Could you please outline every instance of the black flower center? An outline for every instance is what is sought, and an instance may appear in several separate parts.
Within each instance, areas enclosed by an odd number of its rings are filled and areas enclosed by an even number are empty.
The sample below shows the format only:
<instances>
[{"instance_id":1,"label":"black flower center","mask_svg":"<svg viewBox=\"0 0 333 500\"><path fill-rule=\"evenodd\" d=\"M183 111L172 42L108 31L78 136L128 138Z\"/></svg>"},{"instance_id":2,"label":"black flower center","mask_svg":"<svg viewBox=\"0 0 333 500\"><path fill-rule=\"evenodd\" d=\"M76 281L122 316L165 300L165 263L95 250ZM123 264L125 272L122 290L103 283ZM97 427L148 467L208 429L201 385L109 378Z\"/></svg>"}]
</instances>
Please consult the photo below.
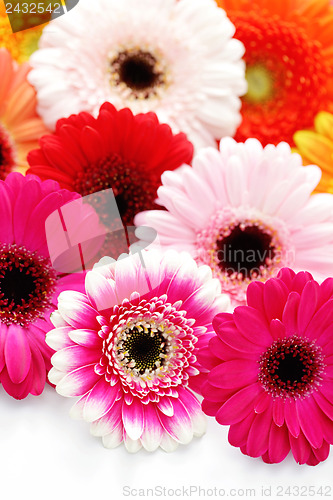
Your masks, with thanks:
<instances>
[{"instance_id":1,"label":"black flower center","mask_svg":"<svg viewBox=\"0 0 333 500\"><path fill-rule=\"evenodd\" d=\"M267 232L261 228L255 225L238 224L232 228L230 234L217 242L217 248L219 259L219 264L222 270L229 276L236 275L242 279L244 279L260 276L262 269L268 267L275 255L274 247L272 244L272 236Z\"/></svg>"},{"instance_id":2,"label":"black flower center","mask_svg":"<svg viewBox=\"0 0 333 500\"><path fill-rule=\"evenodd\" d=\"M148 51L136 50L126 50L120 53L111 63L111 82L117 85L123 85L132 90L132 95L137 98L148 98L155 93L156 89L165 83L164 73L159 67L157 59Z\"/></svg>"},{"instance_id":3,"label":"black flower center","mask_svg":"<svg viewBox=\"0 0 333 500\"><path fill-rule=\"evenodd\" d=\"M163 359L166 353L166 343L160 331L153 332L150 327L146 328L134 326L126 339L122 344L122 348L124 353L130 364L137 369L140 374L143 374L146 370L150 371L163 364Z\"/></svg>"},{"instance_id":4,"label":"black flower center","mask_svg":"<svg viewBox=\"0 0 333 500\"><path fill-rule=\"evenodd\" d=\"M266 390L270 392L273 396L292 397L294 398L302 396L310 392L314 387L320 383L320 376L323 371L324 367L322 360L321 350L319 347L305 339L294 336L292 337L275 341L267 351L262 356L260 360L260 368L259 379Z\"/></svg>"},{"instance_id":5,"label":"black flower center","mask_svg":"<svg viewBox=\"0 0 333 500\"><path fill-rule=\"evenodd\" d=\"M0 321L8 325L13 323L25 325L39 317L51 306L51 301L56 285L56 276L49 260L27 250L23 247L19 247L15 245L2 245L0 248Z\"/></svg>"}]
</instances>

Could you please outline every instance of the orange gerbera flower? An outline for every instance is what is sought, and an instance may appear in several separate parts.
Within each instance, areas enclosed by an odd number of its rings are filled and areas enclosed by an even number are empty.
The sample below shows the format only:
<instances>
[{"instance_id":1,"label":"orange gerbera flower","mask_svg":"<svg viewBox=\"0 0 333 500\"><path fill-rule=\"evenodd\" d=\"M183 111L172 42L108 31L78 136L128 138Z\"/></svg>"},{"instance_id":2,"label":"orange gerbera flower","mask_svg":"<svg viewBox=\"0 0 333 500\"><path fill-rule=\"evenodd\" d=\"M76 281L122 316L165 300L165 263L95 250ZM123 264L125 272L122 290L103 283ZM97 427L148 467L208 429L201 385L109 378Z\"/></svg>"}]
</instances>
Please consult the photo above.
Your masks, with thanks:
<instances>
[{"instance_id":1,"label":"orange gerbera flower","mask_svg":"<svg viewBox=\"0 0 333 500\"><path fill-rule=\"evenodd\" d=\"M15 33L13 33L11 27L5 8L4 0L0 0L0 47L4 47L8 49L14 59L20 62L24 62L28 60L30 56L38 47L38 42L44 26L40 26Z\"/></svg>"},{"instance_id":2,"label":"orange gerbera flower","mask_svg":"<svg viewBox=\"0 0 333 500\"><path fill-rule=\"evenodd\" d=\"M36 113L36 94L34 89L28 82L26 77L30 69L27 63L20 66L12 60L10 53L6 49L0 48L0 106L0 179L4 179L11 170L18 170L25 172L28 165L26 161L27 153L38 146L38 139L48 131L41 120Z\"/></svg>"},{"instance_id":3,"label":"orange gerbera flower","mask_svg":"<svg viewBox=\"0 0 333 500\"><path fill-rule=\"evenodd\" d=\"M323 175L320 183L317 188L317 191L333 193L333 115L327 112L321 112L315 117L314 130L308 130L298 131L294 136L294 140L298 149L296 151L302 155L304 164L316 164L322 169Z\"/></svg>"},{"instance_id":4,"label":"orange gerbera flower","mask_svg":"<svg viewBox=\"0 0 333 500\"><path fill-rule=\"evenodd\" d=\"M264 144L271 143L276 144L282 140L293 144L293 134L298 130L311 127L315 116L321 110L331 110L333 101L333 8L328 0L216 0L236 26L236 37L242 41L246 49L245 59L247 66L248 93L243 99L243 121L237 132L236 139L242 141L249 137L257 137Z\"/></svg>"}]
</instances>

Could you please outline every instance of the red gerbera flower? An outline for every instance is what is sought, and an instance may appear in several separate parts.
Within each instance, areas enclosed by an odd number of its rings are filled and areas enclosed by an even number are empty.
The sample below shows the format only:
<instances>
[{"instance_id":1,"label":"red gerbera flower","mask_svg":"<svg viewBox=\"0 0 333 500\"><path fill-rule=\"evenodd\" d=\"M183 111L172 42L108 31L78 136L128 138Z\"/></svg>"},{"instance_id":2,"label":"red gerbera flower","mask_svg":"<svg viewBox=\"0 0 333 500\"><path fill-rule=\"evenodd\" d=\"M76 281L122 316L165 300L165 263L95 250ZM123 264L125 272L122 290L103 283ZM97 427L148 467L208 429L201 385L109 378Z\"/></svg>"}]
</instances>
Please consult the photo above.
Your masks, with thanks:
<instances>
[{"instance_id":1,"label":"red gerbera flower","mask_svg":"<svg viewBox=\"0 0 333 500\"><path fill-rule=\"evenodd\" d=\"M269 143L277 144L283 140L293 144L293 135L296 131L312 126L313 120L318 111L331 108L333 95L333 54L332 50L333 34L333 8L330 4L330 0L257 0L217 0L218 4L224 9L236 27L235 37L242 41L246 48L245 59L247 66L248 93L243 99L242 113L243 120L236 135L236 140L241 142L250 137L256 137L265 145Z\"/></svg>"},{"instance_id":2,"label":"red gerbera flower","mask_svg":"<svg viewBox=\"0 0 333 500\"><path fill-rule=\"evenodd\" d=\"M84 196L106 189L112 188L114 192L122 220L125 225L132 225L134 215L143 210L156 208L154 201L157 196L157 188L161 185L160 176L166 170L173 170L185 163L192 161L193 147L182 132L174 136L168 125L160 124L155 114L151 113L135 115L127 108L118 111L108 102L101 107L98 119L87 113L81 113L58 121L55 133L43 137L40 141L40 149L32 151L27 158L31 167L28 171L44 179L50 178L58 181L63 188L78 192Z\"/></svg>"}]
</instances>

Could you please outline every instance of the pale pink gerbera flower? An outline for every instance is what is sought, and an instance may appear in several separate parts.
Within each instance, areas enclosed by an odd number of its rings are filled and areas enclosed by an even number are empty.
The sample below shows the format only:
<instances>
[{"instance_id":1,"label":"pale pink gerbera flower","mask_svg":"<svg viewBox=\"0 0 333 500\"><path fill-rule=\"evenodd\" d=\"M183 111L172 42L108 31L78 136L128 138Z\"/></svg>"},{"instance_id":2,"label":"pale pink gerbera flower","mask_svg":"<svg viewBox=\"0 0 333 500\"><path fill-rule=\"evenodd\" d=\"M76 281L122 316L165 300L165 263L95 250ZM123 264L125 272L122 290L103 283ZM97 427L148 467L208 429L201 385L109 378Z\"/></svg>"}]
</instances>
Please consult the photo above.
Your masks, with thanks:
<instances>
[{"instance_id":1,"label":"pale pink gerbera flower","mask_svg":"<svg viewBox=\"0 0 333 500\"><path fill-rule=\"evenodd\" d=\"M167 451L172 451L180 443L185 444L204 433L205 423L199 402L193 394L191 389L198 391L203 376L201 366L197 361L197 354L200 348L207 345L213 331L212 322L215 315L228 307L228 297L221 295L219 281L213 280L210 269L206 266L197 267L195 261L186 253L167 252L162 258L160 253L153 251L144 251L144 257L147 268L143 267L137 254L116 263L97 268L87 274L84 294L67 291L59 296L58 310L50 317L56 328L48 333L46 340L49 346L58 351L52 358L53 367L48 376L62 396L81 397L72 410L72 416L91 422L91 434L103 437L103 444L109 448L117 447L123 440L128 451L134 452L142 447L151 452L160 446Z\"/></svg>"},{"instance_id":2,"label":"pale pink gerbera flower","mask_svg":"<svg viewBox=\"0 0 333 500\"><path fill-rule=\"evenodd\" d=\"M58 119L84 111L97 115L103 102L110 102L118 109L129 107L134 114L155 111L161 123L168 123L175 132L184 132L196 148L215 145L215 139L234 134L240 122L240 96L246 92L245 65L241 58L244 52L243 44L233 38L235 27L213 0L94 0L92 6L92 0L80 0L79 4L65 16L55 20L44 29L40 42L40 49L30 58L33 69L29 78L37 90L39 104L38 109L45 122L52 129Z\"/></svg>"},{"instance_id":3,"label":"pale pink gerbera flower","mask_svg":"<svg viewBox=\"0 0 333 500\"><path fill-rule=\"evenodd\" d=\"M158 202L169 211L148 211L136 216L135 221L137 225L147 225L156 229L163 247L189 251L198 263L210 265L213 275L221 281L223 290L228 292L236 303L244 301L247 285L254 280L264 281L277 274L280 268L290 266L296 270L307 269L319 280L333 273L333 196L326 194L310 195L320 180L320 169L315 166L303 167L301 157L297 154L292 154L289 146L285 142L276 146L268 145L264 149L256 139L250 139L244 143L237 143L231 138L221 140L219 152L210 148L200 151L193 161L193 168L186 166L179 172L167 172L162 175L162 186L158 191Z\"/></svg>"},{"instance_id":4,"label":"pale pink gerbera flower","mask_svg":"<svg viewBox=\"0 0 333 500\"><path fill-rule=\"evenodd\" d=\"M229 442L251 457L261 457L266 463L275 463L283 461L290 451L298 463L315 465L327 458L333 438L333 280L329 277L320 286L308 272L295 273L287 268L281 270L277 278L273 278L264 283L252 283L248 288L246 306L237 307L233 314L220 314L212 321L218 336L211 339L208 347L201 350L199 359L210 372L203 386L203 409L208 415L215 416L219 424L230 425Z\"/></svg>"},{"instance_id":5,"label":"pale pink gerbera flower","mask_svg":"<svg viewBox=\"0 0 333 500\"><path fill-rule=\"evenodd\" d=\"M11 173L4 181L0 181L0 357L0 381L7 393L20 400L30 394L39 395L44 388L47 371L51 368L50 359L52 351L45 343L45 333L53 327L49 320L50 313L54 310L58 294L68 287L77 289L83 286L83 280L79 274L65 277L59 274L52 265L47 244L45 230L45 222L50 214L72 200L80 198L78 194L60 188L58 183L54 181L41 182L36 176L23 177L20 173Z\"/></svg>"}]
</instances>

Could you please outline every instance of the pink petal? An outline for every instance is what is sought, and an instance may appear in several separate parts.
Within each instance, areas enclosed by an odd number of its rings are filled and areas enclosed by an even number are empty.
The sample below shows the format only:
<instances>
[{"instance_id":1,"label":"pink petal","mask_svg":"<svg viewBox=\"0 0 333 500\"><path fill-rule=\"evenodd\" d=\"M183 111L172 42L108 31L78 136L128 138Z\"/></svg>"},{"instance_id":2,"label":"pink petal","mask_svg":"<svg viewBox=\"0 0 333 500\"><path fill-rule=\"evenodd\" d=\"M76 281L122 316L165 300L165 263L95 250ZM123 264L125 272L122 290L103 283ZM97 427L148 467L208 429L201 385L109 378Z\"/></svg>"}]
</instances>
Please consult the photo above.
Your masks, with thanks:
<instances>
[{"instance_id":1,"label":"pink petal","mask_svg":"<svg viewBox=\"0 0 333 500\"><path fill-rule=\"evenodd\" d=\"M79 329L73 330L71 327L68 335L71 340L77 344L87 348L89 348L97 350L102 348L103 341L98 334L96 330L83 329Z\"/></svg>"},{"instance_id":2,"label":"pink petal","mask_svg":"<svg viewBox=\"0 0 333 500\"><path fill-rule=\"evenodd\" d=\"M51 359L53 366L57 369L61 371L66 372L72 371L84 365L89 365L93 363L98 363L101 357L101 350L93 350L77 345L73 345L60 350L53 355Z\"/></svg>"},{"instance_id":3,"label":"pink petal","mask_svg":"<svg viewBox=\"0 0 333 500\"><path fill-rule=\"evenodd\" d=\"M174 413L172 417L167 416L163 413L159 411L158 416L163 427L170 436L178 442L182 444L188 444L192 440L193 436L193 430L191 420L189 415L187 411L182 402L178 399L174 399L173 403Z\"/></svg>"},{"instance_id":4,"label":"pink petal","mask_svg":"<svg viewBox=\"0 0 333 500\"><path fill-rule=\"evenodd\" d=\"M282 317L282 321L285 326L287 334L294 334L297 330L297 320L298 310L300 299L299 294L295 292L291 292L289 295L285 305Z\"/></svg>"},{"instance_id":5,"label":"pink petal","mask_svg":"<svg viewBox=\"0 0 333 500\"><path fill-rule=\"evenodd\" d=\"M95 363L90 365L81 367L67 374L58 384L56 388L58 393L64 396L70 397L74 397L83 395L87 392L92 389L95 384L100 380L100 376L95 373L94 369Z\"/></svg>"},{"instance_id":6,"label":"pink petal","mask_svg":"<svg viewBox=\"0 0 333 500\"><path fill-rule=\"evenodd\" d=\"M301 294L298 312L298 332L303 333L307 327L310 321L314 315L316 311L319 297L319 284L314 281L309 281L305 286Z\"/></svg>"},{"instance_id":7,"label":"pink petal","mask_svg":"<svg viewBox=\"0 0 333 500\"><path fill-rule=\"evenodd\" d=\"M300 432L300 425L298 417L296 410L296 405L294 400L289 400L287 399L285 403L284 412L284 416L286 424L291 435L295 437L296 438L299 436Z\"/></svg>"},{"instance_id":8,"label":"pink petal","mask_svg":"<svg viewBox=\"0 0 333 500\"><path fill-rule=\"evenodd\" d=\"M115 293L114 287L112 287L111 282L107 280L104 276L97 272L92 271L87 274L85 284L86 292L94 308L100 311L106 310L113 307L118 304L118 299Z\"/></svg>"},{"instance_id":9,"label":"pink petal","mask_svg":"<svg viewBox=\"0 0 333 500\"><path fill-rule=\"evenodd\" d=\"M112 449L118 446L123 440L123 428L122 424L119 424L111 433L103 436L103 445L107 448Z\"/></svg>"},{"instance_id":10,"label":"pink petal","mask_svg":"<svg viewBox=\"0 0 333 500\"><path fill-rule=\"evenodd\" d=\"M318 406L325 415L332 421L333 421L333 404L328 401L322 394L318 392L314 392L313 394L313 398L314 398Z\"/></svg>"},{"instance_id":11,"label":"pink petal","mask_svg":"<svg viewBox=\"0 0 333 500\"><path fill-rule=\"evenodd\" d=\"M259 281L254 281L248 286L247 291L247 304L251 307L257 309L260 313L264 315L266 314L265 310L264 299L264 283Z\"/></svg>"},{"instance_id":12,"label":"pink petal","mask_svg":"<svg viewBox=\"0 0 333 500\"><path fill-rule=\"evenodd\" d=\"M276 340L285 338L286 334L286 330L285 326L281 321L277 319L273 319L270 324L270 331L273 339Z\"/></svg>"},{"instance_id":13,"label":"pink petal","mask_svg":"<svg viewBox=\"0 0 333 500\"><path fill-rule=\"evenodd\" d=\"M258 357L262 352L262 348L259 346L254 344L242 335L232 320L229 322L224 322L221 326L217 332L219 337L228 345L234 349L238 351L247 353L248 352L252 354L258 354Z\"/></svg>"},{"instance_id":14,"label":"pink petal","mask_svg":"<svg viewBox=\"0 0 333 500\"><path fill-rule=\"evenodd\" d=\"M273 424L270 430L268 450L268 453L271 463L279 463L285 459L288 454L290 450L290 446L288 428L284 425L280 427Z\"/></svg>"},{"instance_id":15,"label":"pink petal","mask_svg":"<svg viewBox=\"0 0 333 500\"><path fill-rule=\"evenodd\" d=\"M163 429L157 414L158 410L156 408L154 404L149 404L144 406L144 429L141 437L141 441L143 446L147 451L151 452L156 450L160 445L163 434Z\"/></svg>"},{"instance_id":16,"label":"pink petal","mask_svg":"<svg viewBox=\"0 0 333 500\"><path fill-rule=\"evenodd\" d=\"M162 396L157 404L159 410L164 414L169 417L171 417L174 415L174 411L173 404L174 399L164 396L163 398Z\"/></svg>"},{"instance_id":17,"label":"pink petal","mask_svg":"<svg viewBox=\"0 0 333 500\"><path fill-rule=\"evenodd\" d=\"M259 457L267 451L268 447L270 429L272 424L272 413L269 409L268 411L255 415L255 418L252 424L248 435L247 446L247 452L250 456L255 457Z\"/></svg>"},{"instance_id":18,"label":"pink petal","mask_svg":"<svg viewBox=\"0 0 333 500\"><path fill-rule=\"evenodd\" d=\"M61 327L50 330L46 335L45 341L47 345L56 351L74 345L73 341L69 338L69 334L72 330L72 327Z\"/></svg>"},{"instance_id":19,"label":"pink petal","mask_svg":"<svg viewBox=\"0 0 333 500\"><path fill-rule=\"evenodd\" d=\"M144 411L142 402L136 397L134 397L132 403L129 405L123 402L122 411L122 416L123 420L124 428L128 436L134 441L140 438L142 434L144 426Z\"/></svg>"},{"instance_id":20,"label":"pink petal","mask_svg":"<svg viewBox=\"0 0 333 500\"><path fill-rule=\"evenodd\" d=\"M1 243L12 243L14 237L13 233L12 212L12 208L9 193L9 189L3 181L1 181L0 188L0 218L1 222L0 227L0 239Z\"/></svg>"},{"instance_id":21,"label":"pink petal","mask_svg":"<svg viewBox=\"0 0 333 500\"><path fill-rule=\"evenodd\" d=\"M93 388L89 394L84 406L83 415L84 420L88 422L92 422L104 416L110 409L113 405L117 397L119 388L119 384L112 386L102 377Z\"/></svg>"},{"instance_id":22,"label":"pink petal","mask_svg":"<svg viewBox=\"0 0 333 500\"><path fill-rule=\"evenodd\" d=\"M266 410L272 403L272 398L267 392L263 391L258 397L255 403L254 408L255 412L259 414Z\"/></svg>"},{"instance_id":23,"label":"pink petal","mask_svg":"<svg viewBox=\"0 0 333 500\"><path fill-rule=\"evenodd\" d=\"M23 327L16 325L10 325L7 330L7 335L5 343L4 352L8 374L14 384L19 384L25 379L30 369L31 363L31 350L26 333Z\"/></svg>"},{"instance_id":24,"label":"pink petal","mask_svg":"<svg viewBox=\"0 0 333 500\"><path fill-rule=\"evenodd\" d=\"M222 406L217 413L216 419L220 424L224 425L228 425L236 423L245 418L250 412L254 411L254 402L260 391L260 387L258 383L256 383L242 389L236 393L228 400Z\"/></svg>"},{"instance_id":25,"label":"pink petal","mask_svg":"<svg viewBox=\"0 0 333 500\"><path fill-rule=\"evenodd\" d=\"M26 225L32 211L35 207L42 200L41 184L39 181L32 179L30 181L25 183L24 189L21 189L16 200L14 209L13 218L13 224L15 236L15 242L19 244L24 242L24 235L26 231L29 231L29 226L27 229Z\"/></svg>"},{"instance_id":26,"label":"pink petal","mask_svg":"<svg viewBox=\"0 0 333 500\"><path fill-rule=\"evenodd\" d=\"M178 390L180 400L183 404L187 411L190 417L192 422L193 432L195 436L202 436L206 430L206 420L205 416L202 411L201 405L196 397L186 388L180 387Z\"/></svg>"},{"instance_id":27,"label":"pink petal","mask_svg":"<svg viewBox=\"0 0 333 500\"><path fill-rule=\"evenodd\" d=\"M96 319L97 313L92 307L88 305L81 301L67 301L59 300L58 309L60 313L66 322L70 325L76 329L86 329L99 330L99 325Z\"/></svg>"},{"instance_id":28,"label":"pink petal","mask_svg":"<svg viewBox=\"0 0 333 500\"><path fill-rule=\"evenodd\" d=\"M247 340L251 342L256 345L267 347L273 342L273 340L266 322L260 313L255 309L248 306L240 306L235 309L233 316L235 323L237 327Z\"/></svg>"},{"instance_id":29,"label":"pink petal","mask_svg":"<svg viewBox=\"0 0 333 500\"><path fill-rule=\"evenodd\" d=\"M287 298L288 294L288 290L286 286L283 281L275 278L272 278L265 283L264 288L264 303L267 320L270 322L273 319L282 319L282 315L283 311Z\"/></svg>"},{"instance_id":30,"label":"pink petal","mask_svg":"<svg viewBox=\"0 0 333 500\"><path fill-rule=\"evenodd\" d=\"M107 413L102 417L92 422L90 428L92 435L97 436L103 436L112 432L122 421L122 406L123 402L121 398L120 400L116 401Z\"/></svg>"},{"instance_id":31,"label":"pink petal","mask_svg":"<svg viewBox=\"0 0 333 500\"><path fill-rule=\"evenodd\" d=\"M214 386L227 389L229 388L233 389L246 386L258 380L258 366L255 362L251 361L240 359L224 362L212 369L208 377L209 382Z\"/></svg>"},{"instance_id":32,"label":"pink petal","mask_svg":"<svg viewBox=\"0 0 333 500\"><path fill-rule=\"evenodd\" d=\"M0 323L0 374L3 369L5 365L5 353L4 355L5 342L7 334L7 326L2 323Z\"/></svg>"},{"instance_id":33,"label":"pink petal","mask_svg":"<svg viewBox=\"0 0 333 500\"><path fill-rule=\"evenodd\" d=\"M295 438L291 435L289 435L290 444L291 446L291 450L295 459L297 463L302 464L306 463L310 454L311 448L308 442L304 436L303 433L300 433L299 437Z\"/></svg>"},{"instance_id":34,"label":"pink petal","mask_svg":"<svg viewBox=\"0 0 333 500\"><path fill-rule=\"evenodd\" d=\"M304 335L311 339L316 339L332 324L333 320L333 299L331 299L323 305L316 313L313 317L305 330Z\"/></svg>"},{"instance_id":35,"label":"pink petal","mask_svg":"<svg viewBox=\"0 0 333 500\"><path fill-rule=\"evenodd\" d=\"M301 428L305 436L309 442L313 447L318 448L322 445L323 439L323 432L321 424L321 417L320 412L313 398L309 397L308 398L296 401L296 409Z\"/></svg>"},{"instance_id":36,"label":"pink petal","mask_svg":"<svg viewBox=\"0 0 333 500\"><path fill-rule=\"evenodd\" d=\"M229 442L232 446L239 447L244 446L247 442L249 432L253 422L256 416L254 412L251 412L246 418L235 424L231 425L229 430L228 437Z\"/></svg>"},{"instance_id":37,"label":"pink petal","mask_svg":"<svg viewBox=\"0 0 333 500\"><path fill-rule=\"evenodd\" d=\"M284 422L284 411L285 403L282 399L277 398L273 400L273 419L275 423L278 427L282 426Z\"/></svg>"},{"instance_id":38,"label":"pink petal","mask_svg":"<svg viewBox=\"0 0 333 500\"><path fill-rule=\"evenodd\" d=\"M212 417L215 417L222 404L221 402L212 402L206 399L204 399L202 403L202 408L205 414Z\"/></svg>"}]
</instances>

